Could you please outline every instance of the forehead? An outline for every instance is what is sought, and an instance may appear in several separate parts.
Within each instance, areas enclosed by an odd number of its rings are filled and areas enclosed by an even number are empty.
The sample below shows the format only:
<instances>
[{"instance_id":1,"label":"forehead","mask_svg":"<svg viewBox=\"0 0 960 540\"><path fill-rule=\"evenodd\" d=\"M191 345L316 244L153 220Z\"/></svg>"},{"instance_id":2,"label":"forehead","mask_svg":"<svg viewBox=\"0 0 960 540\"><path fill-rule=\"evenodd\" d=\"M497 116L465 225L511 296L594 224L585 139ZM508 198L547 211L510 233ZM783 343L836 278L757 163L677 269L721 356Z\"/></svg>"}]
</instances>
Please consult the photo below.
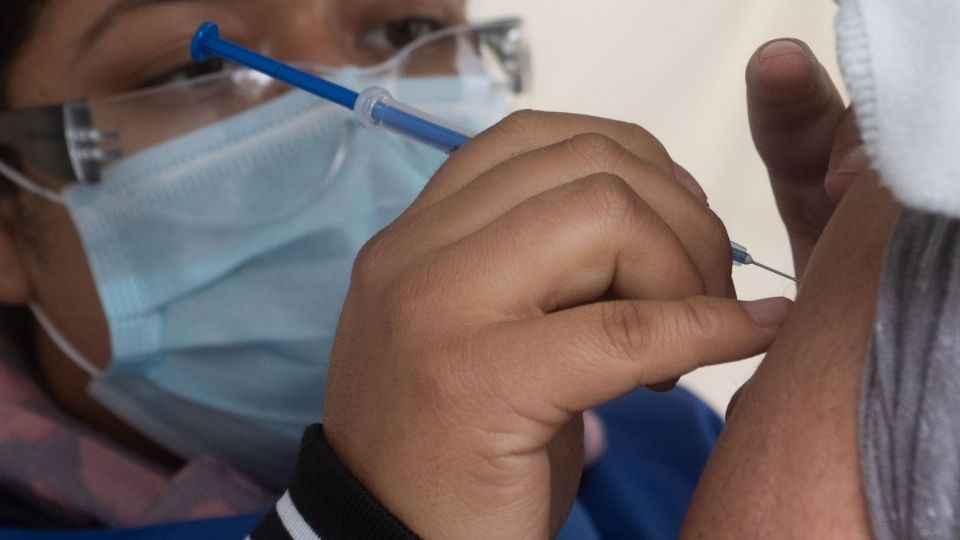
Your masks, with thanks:
<instances>
[{"instance_id":1,"label":"forehead","mask_svg":"<svg viewBox=\"0 0 960 540\"><path fill-rule=\"evenodd\" d=\"M38 21L38 29L54 29L59 32L70 33L82 32L87 33L101 32L115 24L119 24L125 15L144 13L153 8L149 13L164 13L163 8L197 8L220 7L227 9L256 8L262 12L296 9L308 8L310 4L333 5L344 3L339 0L325 0L318 2L279 0L94 0L45 0Z\"/></svg>"},{"instance_id":2,"label":"forehead","mask_svg":"<svg viewBox=\"0 0 960 540\"><path fill-rule=\"evenodd\" d=\"M109 30L127 23L136 26L136 19L127 17L137 15L163 18L175 14L185 26L195 28L200 21L191 20L187 14L194 12L200 13L215 9L224 13L234 13L258 18L257 25L268 22L260 17L284 17L283 21L303 24L324 16L329 17L335 15L348 20L375 12L388 16L416 10L441 17L452 12L462 14L467 0L44 0L33 35L47 40L53 35L63 45L87 46Z\"/></svg>"}]
</instances>

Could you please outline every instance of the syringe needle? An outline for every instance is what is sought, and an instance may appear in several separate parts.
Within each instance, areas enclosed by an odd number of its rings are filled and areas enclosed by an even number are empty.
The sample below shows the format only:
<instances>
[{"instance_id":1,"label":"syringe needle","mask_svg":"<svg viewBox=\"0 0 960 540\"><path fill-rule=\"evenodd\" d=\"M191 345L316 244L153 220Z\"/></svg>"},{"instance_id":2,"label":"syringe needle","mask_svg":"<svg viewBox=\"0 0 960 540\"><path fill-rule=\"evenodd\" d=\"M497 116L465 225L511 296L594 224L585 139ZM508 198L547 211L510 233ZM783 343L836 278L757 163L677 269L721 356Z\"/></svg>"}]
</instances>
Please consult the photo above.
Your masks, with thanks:
<instances>
[{"instance_id":1,"label":"syringe needle","mask_svg":"<svg viewBox=\"0 0 960 540\"><path fill-rule=\"evenodd\" d=\"M759 267L793 281L799 284L799 280L796 278L758 262L754 260L750 263Z\"/></svg>"}]
</instances>

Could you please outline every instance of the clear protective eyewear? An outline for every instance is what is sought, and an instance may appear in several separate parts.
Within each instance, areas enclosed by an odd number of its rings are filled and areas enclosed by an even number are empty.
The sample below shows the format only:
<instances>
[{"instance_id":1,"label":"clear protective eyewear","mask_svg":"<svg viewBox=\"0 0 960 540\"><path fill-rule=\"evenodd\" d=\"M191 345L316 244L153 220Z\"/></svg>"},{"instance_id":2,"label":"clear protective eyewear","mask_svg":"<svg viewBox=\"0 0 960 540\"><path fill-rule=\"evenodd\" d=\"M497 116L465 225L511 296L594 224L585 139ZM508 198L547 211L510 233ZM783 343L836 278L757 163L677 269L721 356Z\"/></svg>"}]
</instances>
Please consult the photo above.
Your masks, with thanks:
<instances>
[{"instance_id":1,"label":"clear protective eyewear","mask_svg":"<svg viewBox=\"0 0 960 540\"><path fill-rule=\"evenodd\" d=\"M112 163L262 105L293 90L288 86L250 69L226 65L220 72L144 90L98 99L73 101L61 104L13 110L0 114L0 159L29 174L52 178L64 183L76 182L90 184L99 182L102 170ZM491 22L469 24L442 29L413 41L384 63L368 67L335 67L296 63L298 68L332 80L362 81L374 79L401 100L418 97L403 95L401 87L391 88L390 80L443 76L465 77L482 76L518 95L528 92L530 81L530 57L526 33L520 19L504 19Z\"/></svg>"}]
</instances>

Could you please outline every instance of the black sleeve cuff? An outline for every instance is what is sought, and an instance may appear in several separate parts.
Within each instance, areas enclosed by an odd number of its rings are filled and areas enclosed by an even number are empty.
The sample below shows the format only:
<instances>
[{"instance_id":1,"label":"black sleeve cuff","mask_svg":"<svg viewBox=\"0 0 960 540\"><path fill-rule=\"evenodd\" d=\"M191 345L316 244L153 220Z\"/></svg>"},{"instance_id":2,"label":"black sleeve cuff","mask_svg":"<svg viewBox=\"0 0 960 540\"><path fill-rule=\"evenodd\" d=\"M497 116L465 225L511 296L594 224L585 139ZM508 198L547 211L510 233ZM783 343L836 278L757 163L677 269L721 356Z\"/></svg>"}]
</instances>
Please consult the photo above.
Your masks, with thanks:
<instances>
[{"instance_id":1,"label":"black sleeve cuff","mask_svg":"<svg viewBox=\"0 0 960 540\"><path fill-rule=\"evenodd\" d=\"M343 464L328 445L321 425L317 424L307 429L302 441L299 460L294 479L288 493L258 526L251 536L252 540L280 540L310 538L303 535L303 525L308 526L313 534L324 540L355 539L359 540L372 539L420 539L377 501Z\"/></svg>"}]
</instances>

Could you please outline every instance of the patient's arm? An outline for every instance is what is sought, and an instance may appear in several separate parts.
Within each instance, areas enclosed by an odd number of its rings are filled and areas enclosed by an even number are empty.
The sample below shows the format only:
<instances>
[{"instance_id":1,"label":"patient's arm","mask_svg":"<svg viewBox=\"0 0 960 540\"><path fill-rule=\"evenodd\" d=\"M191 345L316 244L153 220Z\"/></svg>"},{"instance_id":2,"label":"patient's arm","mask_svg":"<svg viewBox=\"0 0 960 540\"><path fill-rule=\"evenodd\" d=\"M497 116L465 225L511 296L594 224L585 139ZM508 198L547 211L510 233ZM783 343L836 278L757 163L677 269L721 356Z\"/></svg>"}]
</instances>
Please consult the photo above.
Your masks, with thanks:
<instances>
[{"instance_id":1,"label":"patient's arm","mask_svg":"<svg viewBox=\"0 0 960 540\"><path fill-rule=\"evenodd\" d=\"M824 234L807 269L794 312L752 380L744 390L694 498L684 531L683 538L871 538L858 460L857 418L862 370L873 323L876 293L886 245L898 210L885 190L877 187L874 173L865 173L850 189Z\"/></svg>"}]
</instances>

